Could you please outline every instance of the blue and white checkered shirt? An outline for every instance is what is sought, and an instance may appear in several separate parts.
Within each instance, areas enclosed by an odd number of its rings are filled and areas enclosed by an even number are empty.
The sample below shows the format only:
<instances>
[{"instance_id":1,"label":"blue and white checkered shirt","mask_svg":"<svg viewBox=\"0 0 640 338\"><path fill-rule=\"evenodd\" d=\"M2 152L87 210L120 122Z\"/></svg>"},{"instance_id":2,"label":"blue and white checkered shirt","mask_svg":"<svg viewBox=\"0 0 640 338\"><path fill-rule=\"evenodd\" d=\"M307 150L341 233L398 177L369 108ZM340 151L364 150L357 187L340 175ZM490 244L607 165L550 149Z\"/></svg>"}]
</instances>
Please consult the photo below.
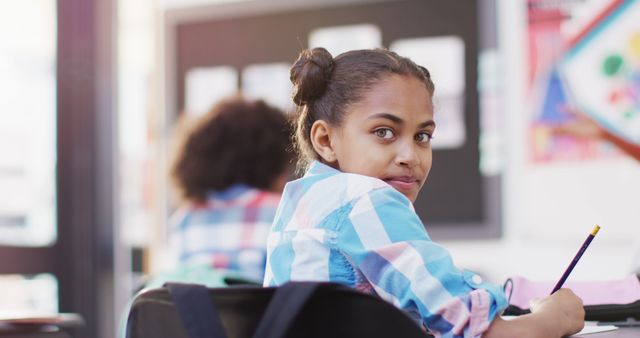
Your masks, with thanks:
<instances>
[{"instance_id":1,"label":"blue and white checkered shirt","mask_svg":"<svg viewBox=\"0 0 640 338\"><path fill-rule=\"evenodd\" d=\"M291 280L322 281L338 282L362 291L377 295L404 310L438 337L480 337L494 319L508 305L504 293L499 286L483 283L478 276L468 271L462 271L455 267L448 251L430 239L410 200L382 180L356 174L344 173L318 162L313 162L305 176L286 185L268 240L267 249L267 265L264 284L268 286L279 285Z\"/></svg>"}]
</instances>

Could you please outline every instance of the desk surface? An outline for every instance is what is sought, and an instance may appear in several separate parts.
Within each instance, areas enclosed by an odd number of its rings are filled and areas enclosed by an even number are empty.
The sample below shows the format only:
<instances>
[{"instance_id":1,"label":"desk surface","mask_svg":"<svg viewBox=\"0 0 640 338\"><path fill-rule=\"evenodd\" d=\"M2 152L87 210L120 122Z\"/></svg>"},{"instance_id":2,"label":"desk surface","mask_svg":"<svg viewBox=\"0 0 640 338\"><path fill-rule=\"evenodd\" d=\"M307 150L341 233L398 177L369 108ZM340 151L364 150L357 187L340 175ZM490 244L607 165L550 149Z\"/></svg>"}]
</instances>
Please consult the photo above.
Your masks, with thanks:
<instances>
[{"instance_id":1,"label":"desk surface","mask_svg":"<svg viewBox=\"0 0 640 338\"><path fill-rule=\"evenodd\" d=\"M0 338L4 337L37 338L70 338L68 330L80 327L85 323L80 315L73 313L59 313L50 315L17 315L14 317L0 317Z\"/></svg>"},{"instance_id":2,"label":"desk surface","mask_svg":"<svg viewBox=\"0 0 640 338\"><path fill-rule=\"evenodd\" d=\"M51 330L47 328L30 327L22 326L0 325L0 338L6 337L17 338L70 338L69 334L65 332L57 330Z\"/></svg>"}]
</instances>

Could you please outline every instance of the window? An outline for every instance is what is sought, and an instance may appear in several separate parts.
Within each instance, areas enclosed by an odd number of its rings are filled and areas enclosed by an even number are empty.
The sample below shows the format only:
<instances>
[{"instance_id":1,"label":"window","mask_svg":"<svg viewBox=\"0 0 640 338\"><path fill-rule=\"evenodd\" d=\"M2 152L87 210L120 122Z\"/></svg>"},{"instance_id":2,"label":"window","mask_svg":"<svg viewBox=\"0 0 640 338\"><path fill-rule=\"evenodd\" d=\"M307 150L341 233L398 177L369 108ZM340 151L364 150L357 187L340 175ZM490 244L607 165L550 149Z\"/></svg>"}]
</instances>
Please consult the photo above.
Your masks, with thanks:
<instances>
[{"instance_id":1,"label":"window","mask_svg":"<svg viewBox=\"0 0 640 338\"><path fill-rule=\"evenodd\" d=\"M56 0L34 0L24 2L0 1L0 85L0 186L0 191L3 195L0 199L0 244L16 248L22 254L32 250L39 251L32 247L51 247L57 238L56 209L56 70ZM58 282L52 274L26 272L22 274L13 268L17 266L32 271L33 262L26 261L35 259L12 254L11 250L3 251L3 260L8 263L3 266L0 276L0 316L30 313L50 314L58 311ZM16 258L22 259L19 264L12 264Z\"/></svg>"},{"instance_id":2,"label":"window","mask_svg":"<svg viewBox=\"0 0 640 338\"><path fill-rule=\"evenodd\" d=\"M4 195L0 200L0 244L19 246L49 246L56 240L56 194L55 179L56 145L55 102L56 2L52 0L34 0L23 2L0 2L0 82L0 173L0 190Z\"/></svg>"}]
</instances>

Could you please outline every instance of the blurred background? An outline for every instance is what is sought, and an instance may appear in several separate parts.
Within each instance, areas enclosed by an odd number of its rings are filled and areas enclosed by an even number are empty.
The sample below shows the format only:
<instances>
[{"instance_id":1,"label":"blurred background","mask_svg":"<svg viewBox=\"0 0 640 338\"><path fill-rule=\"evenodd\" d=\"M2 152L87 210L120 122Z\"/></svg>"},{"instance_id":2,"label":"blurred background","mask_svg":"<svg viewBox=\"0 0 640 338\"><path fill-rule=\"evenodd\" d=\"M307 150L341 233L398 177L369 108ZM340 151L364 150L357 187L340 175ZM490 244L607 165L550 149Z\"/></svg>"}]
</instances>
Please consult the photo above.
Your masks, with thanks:
<instances>
[{"instance_id":1,"label":"blurred background","mask_svg":"<svg viewBox=\"0 0 640 338\"><path fill-rule=\"evenodd\" d=\"M0 314L74 312L82 314L87 324L76 332L77 337L116 337L128 301L144 279L169 267L167 239L169 215L176 209L176 197L169 183L167 164L174 130L180 116L203 116L218 100L241 91L247 98L258 98L291 113L289 68L302 48L324 46L335 56L349 49L387 47L429 68L436 84L434 166L416 207L431 236L449 248L458 266L476 271L488 280L502 284L507 277L518 275L541 281L557 280L595 223L603 228L570 277L575 280L617 279L638 271L640 247L640 164L608 142L554 135L550 129L575 118L562 107L574 106L627 141L640 142L640 1L630 0L245 0L35 0L0 2L0 193Z\"/></svg>"}]
</instances>

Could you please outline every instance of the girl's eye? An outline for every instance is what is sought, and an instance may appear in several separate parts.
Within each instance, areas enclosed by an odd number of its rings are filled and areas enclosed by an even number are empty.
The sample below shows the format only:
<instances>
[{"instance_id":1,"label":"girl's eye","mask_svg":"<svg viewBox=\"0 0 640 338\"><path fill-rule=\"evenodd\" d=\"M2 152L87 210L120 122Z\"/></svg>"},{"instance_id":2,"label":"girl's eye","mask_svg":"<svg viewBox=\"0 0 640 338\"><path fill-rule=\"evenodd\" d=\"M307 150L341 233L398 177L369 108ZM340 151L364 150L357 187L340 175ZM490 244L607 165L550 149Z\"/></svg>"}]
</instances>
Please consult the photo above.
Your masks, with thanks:
<instances>
[{"instance_id":1,"label":"girl's eye","mask_svg":"<svg viewBox=\"0 0 640 338\"><path fill-rule=\"evenodd\" d=\"M415 137L416 141L420 143L428 143L432 139L432 135L430 133L424 132L420 132L422 133L418 133Z\"/></svg>"},{"instance_id":2,"label":"girl's eye","mask_svg":"<svg viewBox=\"0 0 640 338\"><path fill-rule=\"evenodd\" d=\"M391 129L385 128L381 128L373 131L374 134L378 137L385 139L390 139L394 137L393 131Z\"/></svg>"}]
</instances>

